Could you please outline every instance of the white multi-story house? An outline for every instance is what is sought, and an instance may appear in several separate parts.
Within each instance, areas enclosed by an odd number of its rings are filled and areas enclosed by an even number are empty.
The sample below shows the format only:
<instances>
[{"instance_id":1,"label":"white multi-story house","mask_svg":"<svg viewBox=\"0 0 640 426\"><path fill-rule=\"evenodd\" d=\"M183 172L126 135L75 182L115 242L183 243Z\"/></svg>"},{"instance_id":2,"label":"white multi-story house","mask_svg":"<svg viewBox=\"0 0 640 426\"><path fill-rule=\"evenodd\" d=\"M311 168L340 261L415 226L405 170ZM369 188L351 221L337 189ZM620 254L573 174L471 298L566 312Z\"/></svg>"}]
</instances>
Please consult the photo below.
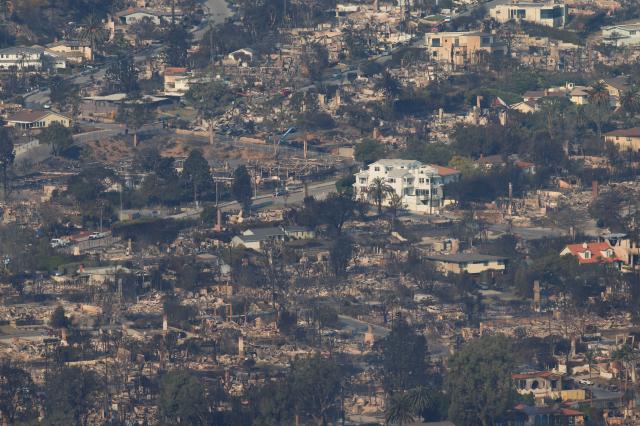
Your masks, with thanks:
<instances>
[{"instance_id":1,"label":"white multi-story house","mask_svg":"<svg viewBox=\"0 0 640 426\"><path fill-rule=\"evenodd\" d=\"M15 68L20 70L27 69L40 70L43 66L44 48L24 47L8 47L10 48L0 49L0 69L6 69Z\"/></svg>"},{"instance_id":2,"label":"white multi-story house","mask_svg":"<svg viewBox=\"0 0 640 426\"><path fill-rule=\"evenodd\" d=\"M602 27L602 39L604 44L613 45L618 47L623 46L633 46L640 45L640 23L635 23L631 24L627 24Z\"/></svg>"},{"instance_id":3,"label":"white multi-story house","mask_svg":"<svg viewBox=\"0 0 640 426\"><path fill-rule=\"evenodd\" d=\"M382 178L385 184L393 190L395 194L401 197L403 208L410 211L426 213L435 213L445 205L445 200L443 188L445 184L458 179L460 173L453 169L432 165L426 165L416 160L382 159L369 165L367 169L356 174L356 179L353 185L356 199L373 203L376 202L369 191L376 178ZM383 201L383 205L389 205L391 197L386 197Z\"/></svg>"},{"instance_id":4,"label":"white multi-story house","mask_svg":"<svg viewBox=\"0 0 640 426\"><path fill-rule=\"evenodd\" d=\"M524 21L556 28L563 28L566 23L567 8L564 4L551 2L528 2L512 1L511 3L499 4L492 7L489 12L490 17L501 23L512 21Z\"/></svg>"}]
</instances>

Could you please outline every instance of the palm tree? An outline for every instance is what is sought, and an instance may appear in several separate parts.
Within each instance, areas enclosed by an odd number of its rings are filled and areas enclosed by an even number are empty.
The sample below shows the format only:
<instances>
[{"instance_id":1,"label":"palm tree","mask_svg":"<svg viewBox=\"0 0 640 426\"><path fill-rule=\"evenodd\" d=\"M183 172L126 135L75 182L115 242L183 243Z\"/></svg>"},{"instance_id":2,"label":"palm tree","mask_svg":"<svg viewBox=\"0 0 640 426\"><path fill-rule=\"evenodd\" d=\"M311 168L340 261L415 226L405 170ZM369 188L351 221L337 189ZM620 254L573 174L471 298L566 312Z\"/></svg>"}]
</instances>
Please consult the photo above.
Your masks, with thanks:
<instances>
[{"instance_id":1,"label":"palm tree","mask_svg":"<svg viewBox=\"0 0 640 426\"><path fill-rule=\"evenodd\" d=\"M83 20L82 25L82 31L80 37L83 40L89 42L92 50L92 54L95 54L96 48L98 44L104 41L106 33L104 25L102 21L98 16L94 14L90 14Z\"/></svg>"},{"instance_id":2,"label":"palm tree","mask_svg":"<svg viewBox=\"0 0 640 426\"><path fill-rule=\"evenodd\" d=\"M592 367L595 357L595 353L591 350L590 350L585 353L585 360L587 361L589 370L589 377L591 380L592 374Z\"/></svg>"},{"instance_id":3,"label":"palm tree","mask_svg":"<svg viewBox=\"0 0 640 426\"><path fill-rule=\"evenodd\" d=\"M609 92L605 83L600 80L592 85L589 91L589 98L590 102L599 105L608 105L610 101L610 96Z\"/></svg>"},{"instance_id":4,"label":"palm tree","mask_svg":"<svg viewBox=\"0 0 640 426\"><path fill-rule=\"evenodd\" d=\"M423 386L420 386L416 388L409 391L408 396L411 402L412 407L415 413L418 415L422 413L431 405L432 399L430 392L428 388Z\"/></svg>"},{"instance_id":5,"label":"palm tree","mask_svg":"<svg viewBox=\"0 0 640 426\"><path fill-rule=\"evenodd\" d=\"M621 94L620 101L621 107L625 113L630 116L635 114L640 111L640 92L637 87L633 87Z\"/></svg>"},{"instance_id":6,"label":"palm tree","mask_svg":"<svg viewBox=\"0 0 640 426\"><path fill-rule=\"evenodd\" d=\"M414 421L415 418L413 413L414 409L411 399L408 394L397 394L390 397L385 412L385 424L398 424L401 426Z\"/></svg>"},{"instance_id":7,"label":"palm tree","mask_svg":"<svg viewBox=\"0 0 640 426\"><path fill-rule=\"evenodd\" d=\"M373 180L368 189L368 195L374 199L377 206L379 216L382 212L382 204L385 198L396 192L385 182L383 178L379 177Z\"/></svg>"}]
</instances>

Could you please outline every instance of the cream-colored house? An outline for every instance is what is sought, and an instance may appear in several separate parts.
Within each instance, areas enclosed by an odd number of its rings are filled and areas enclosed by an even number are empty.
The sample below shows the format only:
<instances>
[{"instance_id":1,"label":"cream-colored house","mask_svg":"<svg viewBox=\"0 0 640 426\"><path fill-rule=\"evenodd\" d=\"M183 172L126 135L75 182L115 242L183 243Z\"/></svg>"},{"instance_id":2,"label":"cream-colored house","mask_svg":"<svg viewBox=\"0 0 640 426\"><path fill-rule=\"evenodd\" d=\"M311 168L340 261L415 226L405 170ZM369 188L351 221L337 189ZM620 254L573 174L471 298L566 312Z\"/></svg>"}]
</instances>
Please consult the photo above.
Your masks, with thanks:
<instances>
[{"instance_id":1,"label":"cream-colored house","mask_svg":"<svg viewBox=\"0 0 640 426\"><path fill-rule=\"evenodd\" d=\"M434 61L449 65L453 67L459 67L482 62L485 58L494 54L504 54L506 51L506 45L494 36L490 34L479 32L439 32L425 34L426 47L428 54Z\"/></svg>"},{"instance_id":2,"label":"cream-colored house","mask_svg":"<svg viewBox=\"0 0 640 426\"><path fill-rule=\"evenodd\" d=\"M490 17L501 23L512 21L523 21L546 26L558 28L564 27L566 23L567 7L563 3L547 2L528 2L512 1L511 3L499 4L492 7L489 12Z\"/></svg>"},{"instance_id":3,"label":"cream-colored house","mask_svg":"<svg viewBox=\"0 0 640 426\"><path fill-rule=\"evenodd\" d=\"M55 123L61 124L65 127L70 127L72 122L71 118L59 113L52 111L43 111L23 110L15 113L7 117L7 125L13 127L21 129L39 129L46 128Z\"/></svg>"},{"instance_id":4,"label":"cream-colored house","mask_svg":"<svg viewBox=\"0 0 640 426\"><path fill-rule=\"evenodd\" d=\"M76 40L62 40L47 45L48 50L52 51L65 57L67 61L75 63L82 63L86 61L93 61L93 52L90 44Z\"/></svg>"},{"instance_id":5,"label":"cream-colored house","mask_svg":"<svg viewBox=\"0 0 640 426\"><path fill-rule=\"evenodd\" d=\"M457 254L425 256L425 259L433 262L438 270L444 273L449 273L460 274L465 272L469 274L479 274L486 271L496 271L501 272L505 270L506 266L506 258L502 257L482 254L462 253Z\"/></svg>"},{"instance_id":6,"label":"cream-colored house","mask_svg":"<svg viewBox=\"0 0 640 426\"><path fill-rule=\"evenodd\" d=\"M635 152L640 152L640 127L633 127L635 128L623 129L618 129L604 134L605 143L612 143L616 145L620 151L624 151L631 150Z\"/></svg>"}]
</instances>

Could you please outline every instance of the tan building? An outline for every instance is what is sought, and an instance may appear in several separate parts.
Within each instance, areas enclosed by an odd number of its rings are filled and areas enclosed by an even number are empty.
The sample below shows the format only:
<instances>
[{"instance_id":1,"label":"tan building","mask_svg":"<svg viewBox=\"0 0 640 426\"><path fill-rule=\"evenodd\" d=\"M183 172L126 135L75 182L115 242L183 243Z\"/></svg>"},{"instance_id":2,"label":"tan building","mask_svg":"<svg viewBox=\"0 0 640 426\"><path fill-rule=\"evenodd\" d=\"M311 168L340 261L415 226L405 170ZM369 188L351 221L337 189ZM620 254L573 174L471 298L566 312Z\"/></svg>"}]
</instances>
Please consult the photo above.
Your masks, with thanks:
<instances>
[{"instance_id":1,"label":"tan building","mask_svg":"<svg viewBox=\"0 0 640 426\"><path fill-rule=\"evenodd\" d=\"M62 114L52 111L44 111L22 110L7 117L7 124L9 126L21 129L39 129L46 128L55 123L61 124L66 127L70 127L72 120L68 117Z\"/></svg>"},{"instance_id":2,"label":"tan building","mask_svg":"<svg viewBox=\"0 0 640 426\"><path fill-rule=\"evenodd\" d=\"M489 13L490 17L501 23L512 21L523 21L535 24L558 28L563 28L566 22L567 8L564 4L549 2L526 2L514 1L510 3L497 5L491 8Z\"/></svg>"},{"instance_id":3,"label":"tan building","mask_svg":"<svg viewBox=\"0 0 640 426\"><path fill-rule=\"evenodd\" d=\"M635 152L640 152L640 127L634 127L636 128L622 129L615 130L604 134L605 143L611 142L617 146L619 150L624 151L631 150Z\"/></svg>"},{"instance_id":4,"label":"tan building","mask_svg":"<svg viewBox=\"0 0 640 426\"><path fill-rule=\"evenodd\" d=\"M469 274L479 274L488 271L496 271L501 272L505 270L506 266L506 258L496 256L481 254L459 253L458 254L425 256L426 259L434 263L437 269L444 273L449 273L460 274L465 272Z\"/></svg>"},{"instance_id":5,"label":"tan building","mask_svg":"<svg viewBox=\"0 0 640 426\"><path fill-rule=\"evenodd\" d=\"M489 56L496 53L503 54L506 52L506 45L502 42L497 40L493 35L480 32L439 32L439 33L426 33L426 48L431 58L435 61L447 64L453 67L460 67L481 62Z\"/></svg>"},{"instance_id":6,"label":"tan building","mask_svg":"<svg viewBox=\"0 0 640 426\"><path fill-rule=\"evenodd\" d=\"M93 52L91 46L87 43L76 40L63 40L46 45L48 50L61 55L66 58L67 61L75 63L81 63L85 61L93 61Z\"/></svg>"}]
</instances>

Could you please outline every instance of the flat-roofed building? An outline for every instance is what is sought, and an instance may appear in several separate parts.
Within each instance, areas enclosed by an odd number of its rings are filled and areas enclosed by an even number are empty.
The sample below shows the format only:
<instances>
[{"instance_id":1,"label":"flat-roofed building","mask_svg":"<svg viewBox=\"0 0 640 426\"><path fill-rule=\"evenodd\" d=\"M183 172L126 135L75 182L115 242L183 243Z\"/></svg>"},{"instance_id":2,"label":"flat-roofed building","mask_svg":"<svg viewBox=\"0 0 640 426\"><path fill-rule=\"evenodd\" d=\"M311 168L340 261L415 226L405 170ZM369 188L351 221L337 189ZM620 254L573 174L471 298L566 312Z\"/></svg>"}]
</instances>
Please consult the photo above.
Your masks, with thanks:
<instances>
[{"instance_id":1,"label":"flat-roofed building","mask_svg":"<svg viewBox=\"0 0 640 426\"><path fill-rule=\"evenodd\" d=\"M438 32L425 34L426 48L430 58L437 62L450 65L452 67L462 67L467 65L480 63L488 57L494 54L504 54L506 51L506 45L491 34L480 32Z\"/></svg>"},{"instance_id":2,"label":"flat-roofed building","mask_svg":"<svg viewBox=\"0 0 640 426\"><path fill-rule=\"evenodd\" d=\"M556 28L562 28L566 25L567 6L561 3L545 2L522 2L514 1L510 3L496 5L491 8L489 13L490 17L501 23L512 21L523 21Z\"/></svg>"}]
</instances>

